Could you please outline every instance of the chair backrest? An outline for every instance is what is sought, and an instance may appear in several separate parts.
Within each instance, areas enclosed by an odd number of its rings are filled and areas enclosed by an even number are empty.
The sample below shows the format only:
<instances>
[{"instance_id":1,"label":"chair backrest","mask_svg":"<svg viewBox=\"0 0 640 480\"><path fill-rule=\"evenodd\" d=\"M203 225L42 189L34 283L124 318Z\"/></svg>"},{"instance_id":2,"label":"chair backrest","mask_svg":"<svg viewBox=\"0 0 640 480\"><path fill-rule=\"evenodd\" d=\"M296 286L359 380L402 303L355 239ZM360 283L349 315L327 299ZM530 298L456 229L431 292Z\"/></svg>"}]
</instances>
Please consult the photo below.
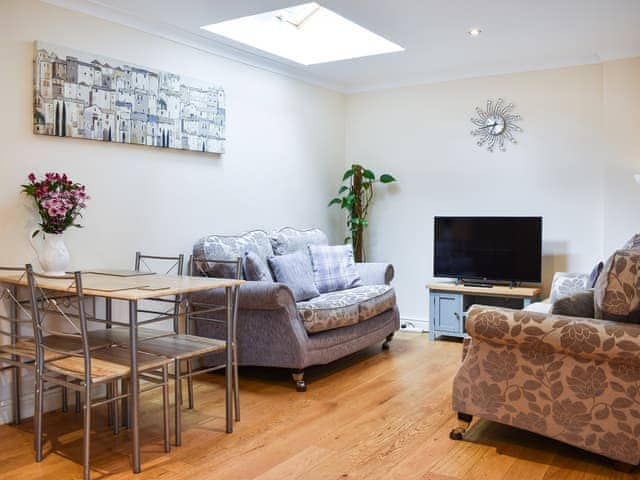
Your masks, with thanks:
<instances>
[{"instance_id":1,"label":"chair backrest","mask_svg":"<svg viewBox=\"0 0 640 480\"><path fill-rule=\"evenodd\" d=\"M212 268L213 264L225 267L228 267L224 270L229 272L229 275L226 275L222 278L234 278L238 280L243 280L243 257L238 257L234 259L218 259L203 257L196 257L192 254L189 259L189 267L188 272L190 276L216 277L215 272L221 270Z\"/></svg>"},{"instance_id":2,"label":"chair backrest","mask_svg":"<svg viewBox=\"0 0 640 480\"><path fill-rule=\"evenodd\" d=\"M72 274L61 276L51 276L34 272L32 266L28 263L26 270L32 310L31 314L36 345L36 360L41 370L44 360L44 355L46 350L66 356L82 357L84 361L85 380L90 383L91 369L90 349L88 337L88 323L85 308L81 272L77 271ZM47 295L47 290L40 284L48 279L59 281L69 281L69 290L73 289L76 293L59 298ZM66 325L71 327L71 332L60 330L50 324L54 322L52 316L64 320ZM50 341L53 335L56 341Z\"/></svg>"},{"instance_id":3,"label":"chair backrest","mask_svg":"<svg viewBox=\"0 0 640 480\"><path fill-rule=\"evenodd\" d=\"M169 274L175 271L175 273L179 276L183 274L184 259L184 255L180 254L177 256L160 256L143 254L138 251L135 258L135 270L139 272L147 272ZM153 266L162 262L170 262L168 270L159 272L155 272L152 266L148 264L153 261ZM147 262L148 259L151 262Z\"/></svg>"}]
</instances>

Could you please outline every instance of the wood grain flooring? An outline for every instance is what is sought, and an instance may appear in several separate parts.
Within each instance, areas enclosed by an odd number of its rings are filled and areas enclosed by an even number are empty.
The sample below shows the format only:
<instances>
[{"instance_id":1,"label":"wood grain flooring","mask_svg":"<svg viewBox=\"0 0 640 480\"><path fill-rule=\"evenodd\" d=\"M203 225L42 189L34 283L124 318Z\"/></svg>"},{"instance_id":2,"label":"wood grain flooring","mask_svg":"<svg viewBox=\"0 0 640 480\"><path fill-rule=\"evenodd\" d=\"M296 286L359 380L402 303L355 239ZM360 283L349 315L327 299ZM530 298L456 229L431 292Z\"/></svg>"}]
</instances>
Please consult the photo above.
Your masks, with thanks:
<instances>
[{"instance_id":1,"label":"wood grain flooring","mask_svg":"<svg viewBox=\"0 0 640 480\"><path fill-rule=\"evenodd\" d=\"M460 360L461 344L453 342L429 342L425 334L400 333L394 340L389 351L382 352L378 345L329 366L313 368L307 372L308 393L297 394L287 372L273 369L241 369L242 420L231 435L224 434L223 376L203 375L196 382L196 409L183 414L183 445L166 454L162 450L160 397L158 393L143 394L141 406L142 474L132 475L130 468L130 437L126 430L116 437L107 429L105 411L96 410L92 443L92 479L120 480L126 478L176 480L222 479L252 479L263 480L316 479L543 480L628 480L640 478L640 473L624 474L613 469L609 460L551 440L506 426L483 421L476 421L463 442L448 439L449 430L457 424L450 406L451 382ZM46 416L46 457L40 464L34 463L32 453L32 422L28 420L18 427L0 425L0 479L81 479L81 418L73 413L54 412Z\"/></svg>"}]
</instances>

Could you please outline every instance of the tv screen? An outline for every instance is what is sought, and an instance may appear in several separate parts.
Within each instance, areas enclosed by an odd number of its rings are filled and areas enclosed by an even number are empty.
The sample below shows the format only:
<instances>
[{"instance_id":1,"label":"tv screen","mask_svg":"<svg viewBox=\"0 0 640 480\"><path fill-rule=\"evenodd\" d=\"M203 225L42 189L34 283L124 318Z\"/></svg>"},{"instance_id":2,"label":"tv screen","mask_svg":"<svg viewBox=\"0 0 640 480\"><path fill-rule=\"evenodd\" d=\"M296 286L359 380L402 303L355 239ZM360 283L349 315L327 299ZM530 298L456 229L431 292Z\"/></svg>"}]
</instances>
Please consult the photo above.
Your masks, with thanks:
<instances>
[{"instance_id":1,"label":"tv screen","mask_svg":"<svg viewBox=\"0 0 640 480\"><path fill-rule=\"evenodd\" d=\"M434 226L435 230L434 243L434 277L451 277L460 279L523 282L541 282L542 217L435 217Z\"/></svg>"}]
</instances>

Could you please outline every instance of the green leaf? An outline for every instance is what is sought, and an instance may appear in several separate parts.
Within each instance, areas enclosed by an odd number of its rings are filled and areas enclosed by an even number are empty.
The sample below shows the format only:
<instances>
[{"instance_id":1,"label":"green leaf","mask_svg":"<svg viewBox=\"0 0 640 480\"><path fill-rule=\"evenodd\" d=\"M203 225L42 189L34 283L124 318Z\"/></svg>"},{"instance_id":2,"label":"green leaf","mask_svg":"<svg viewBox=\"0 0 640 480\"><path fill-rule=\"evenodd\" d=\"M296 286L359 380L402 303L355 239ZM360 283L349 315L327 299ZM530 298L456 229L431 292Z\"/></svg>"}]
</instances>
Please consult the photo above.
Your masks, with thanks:
<instances>
[{"instance_id":1,"label":"green leaf","mask_svg":"<svg viewBox=\"0 0 640 480\"><path fill-rule=\"evenodd\" d=\"M397 181L392 175L388 174L384 174L380 176L380 182L385 183L391 183Z\"/></svg>"},{"instance_id":2,"label":"green leaf","mask_svg":"<svg viewBox=\"0 0 640 480\"><path fill-rule=\"evenodd\" d=\"M345 237L344 239L344 243L348 243L351 239L351 237Z\"/></svg>"},{"instance_id":3,"label":"green leaf","mask_svg":"<svg viewBox=\"0 0 640 480\"><path fill-rule=\"evenodd\" d=\"M361 223L361 219L356 217L351 219L351 223L356 225Z\"/></svg>"},{"instance_id":4,"label":"green leaf","mask_svg":"<svg viewBox=\"0 0 640 480\"><path fill-rule=\"evenodd\" d=\"M32 235L32 238L35 238L40 232L40 230L35 230Z\"/></svg>"},{"instance_id":5,"label":"green leaf","mask_svg":"<svg viewBox=\"0 0 640 480\"><path fill-rule=\"evenodd\" d=\"M364 178L371 179L369 180L373 180L375 179L375 175L373 171L366 169L364 169L362 174Z\"/></svg>"},{"instance_id":6,"label":"green leaf","mask_svg":"<svg viewBox=\"0 0 640 480\"><path fill-rule=\"evenodd\" d=\"M335 204L339 204L343 201L339 198L334 198L329 202L328 206L331 206Z\"/></svg>"},{"instance_id":7,"label":"green leaf","mask_svg":"<svg viewBox=\"0 0 640 480\"><path fill-rule=\"evenodd\" d=\"M343 176L343 181L344 181L351 177L354 173L353 169L350 169L346 171Z\"/></svg>"},{"instance_id":8,"label":"green leaf","mask_svg":"<svg viewBox=\"0 0 640 480\"><path fill-rule=\"evenodd\" d=\"M349 187L343 185L340 189L339 188L338 194L341 194L349 190Z\"/></svg>"}]
</instances>

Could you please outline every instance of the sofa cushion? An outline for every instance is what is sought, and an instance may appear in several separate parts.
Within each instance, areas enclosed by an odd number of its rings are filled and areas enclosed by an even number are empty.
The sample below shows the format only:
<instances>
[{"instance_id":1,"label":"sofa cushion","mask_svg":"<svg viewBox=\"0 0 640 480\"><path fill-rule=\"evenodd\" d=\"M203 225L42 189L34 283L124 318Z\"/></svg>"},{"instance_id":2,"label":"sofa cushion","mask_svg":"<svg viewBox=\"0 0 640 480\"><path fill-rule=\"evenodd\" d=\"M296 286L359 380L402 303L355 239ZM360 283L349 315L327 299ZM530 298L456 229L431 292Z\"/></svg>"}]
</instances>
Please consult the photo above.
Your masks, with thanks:
<instances>
[{"instance_id":1,"label":"sofa cushion","mask_svg":"<svg viewBox=\"0 0 640 480\"><path fill-rule=\"evenodd\" d=\"M351 325L370 319L387 310L392 309L396 302L394 289L387 285L369 285L346 290L325 293L311 300L297 303L298 310L301 316L307 331L313 333Z\"/></svg>"},{"instance_id":2,"label":"sofa cushion","mask_svg":"<svg viewBox=\"0 0 640 480\"><path fill-rule=\"evenodd\" d=\"M193 253L194 259L229 260L234 260L239 257L243 258L246 252L253 252L260 258L264 260L273 254L273 252L268 234L260 230L255 230L244 234L235 236L219 235L211 235L200 239L193 247ZM236 278L236 267L233 265L216 263L212 261L206 264L204 268L204 272L207 276L226 278Z\"/></svg>"},{"instance_id":3,"label":"sofa cushion","mask_svg":"<svg viewBox=\"0 0 640 480\"><path fill-rule=\"evenodd\" d=\"M274 277L277 282L286 284L293 293L296 302L312 299L320 294L317 289L314 282L310 259L307 253L303 251L300 251L289 254L269 257L268 262Z\"/></svg>"},{"instance_id":4,"label":"sofa cushion","mask_svg":"<svg viewBox=\"0 0 640 480\"><path fill-rule=\"evenodd\" d=\"M622 248L623 250L636 249L640 249L640 233L637 233L626 242Z\"/></svg>"},{"instance_id":5,"label":"sofa cushion","mask_svg":"<svg viewBox=\"0 0 640 480\"><path fill-rule=\"evenodd\" d=\"M588 290L589 275L581 273L556 272L553 277L550 295L550 301L552 304L561 298L570 296L578 292Z\"/></svg>"},{"instance_id":6,"label":"sofa cushion","mask_svg":"<svg viewBox=\"0 0 640 480\"><path fill-rule=\"evenodd\" d=\"M598 279L601 274L604 267L604 262L600 261L594 267L591 272L589 276L588 284L588 288L593 289Z\"/></svg>"},{"instance_id":7,"label":"sofa cushion","mask_svg":"<svg viewBox=\"0 0 640 480\"><path fill-rule=\"evenodd\" d=\"M270 239L274 255L282 255L305 249L310 245L328 245L328 239L325 233L321 230L316 228L305 230L300 230L290 227L286 227L270 233Z\"/></svg>"},{"instance_id":8,"label":"sofa cushion","mask_svg":"<svg viewBox=\"0 0 640 480\"><path fill-rule=\"evenodd\" d=\"M594 289L594 297L595 317L600 319L615 320L625 322L640 323L640 251L637 249L617 250L607 261Z\"/></svg>"},{"instance_id":9,"label":"sofa cushion","mask_svg":"<svg viewBox=\"0 0 640 480\"><path fill-rule=\"evenodd\" d=\"M273 277L270 269L265 260L261 258L255 253L251 251L245 253L243 265L244 277L247 281L260 281L273 282Z\"/></svg>"},{"instance_id":10,"label":"sofa cushion","mask_svg":"<svg viewBox=\"0 0 640 480\"><path fill-rule=\"evenodd\" d=\"M360 277L354 261L352 246L348 245L327 246L325 245L309 245L308 248L314 276L315 283L320 293L324 293L354 288L362 285Z\"/></svg>"},{"instance_id":11,"label":"sofa cushion","mask_svg":"<svg viewBox=\"0 0 640 480\"><path fill-rule=\"evenodd\" d=\"M552 304L551 314L577 317L592 318L594 317L594 294L593 290L588 290L583 292L579 292L567 297L564 297Z\"/></svg>"}]
</instances>

